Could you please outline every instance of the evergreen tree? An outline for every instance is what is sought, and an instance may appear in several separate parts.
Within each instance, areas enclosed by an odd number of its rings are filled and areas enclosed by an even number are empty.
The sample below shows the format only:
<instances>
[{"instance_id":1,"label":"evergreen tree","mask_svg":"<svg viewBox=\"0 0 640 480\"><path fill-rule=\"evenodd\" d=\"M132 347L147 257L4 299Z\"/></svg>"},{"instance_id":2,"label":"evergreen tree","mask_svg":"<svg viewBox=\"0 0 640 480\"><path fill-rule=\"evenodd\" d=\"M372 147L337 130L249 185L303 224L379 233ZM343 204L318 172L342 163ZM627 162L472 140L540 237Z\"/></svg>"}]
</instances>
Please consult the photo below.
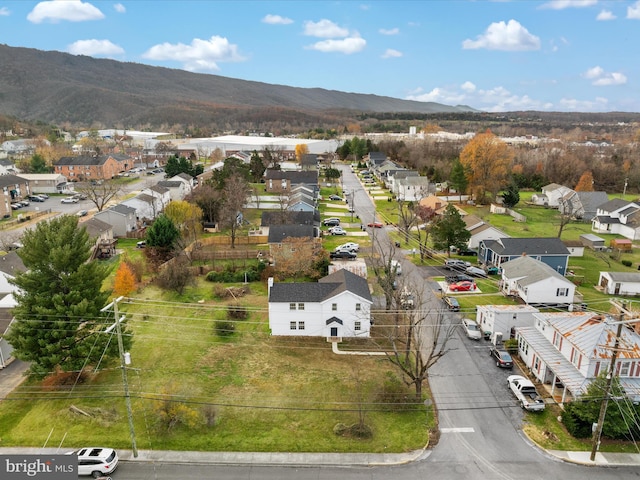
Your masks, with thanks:
<instances>
[{"instance_id":1,"label":"evergreen tree","mask_svg":"<svg viewBox=\"0 0 640 480\"><path fill-rule=\"evenodd\" d=\"M85 228L78 229L77 216L63 216L49 221L38 223L34 229L26 230L22 238L23 247L18 252L28 271L16 274L12 283L19 288L15 295L17 304L13 311L16 320L7 336L17 358L31 363L30 372L40 379L57 369L64 371L82 370L86 365L96 365L101 358L118 358L117 342L104 332L114 321L100 311L106 304L110 292L102 291L102 284L108 274L108 266L91 260L91 243ZM130 336L124 336L125 345L130 346Z\"/></svg>"},{"instance_id":2,"label":"evergreen tree","mask_svg":"<svg viewBox=\"0 0 640 480\"><path fill-rule=\"evenodd\" d=\"M468 185L468 180L463 166L459 159L456 159L453 163L449 182L452 187L459 193L460 197L465 193Z\"/></svg>"},{"instance_id":3,"label":"evergreen tree","mask_svg":"<svg viewBox=\"0 0 640 480\"><path fill-rule=\"evenodd\" d=\"M147 259L153 266L157 266L167 261L173 257L175 253L174 251L180 235L179 229L168 216L164 214L160 214L153 223L147 230L145 239L146 241L145 255Z\"/></svg>"},{"instance_id":4,"label":"evergreen tree","mask_svg":"<svg viewBox=\"0 0 640 480\"><path fill-rule=\"evenodd\" d=\"M434 246L438 250L447 250L448 254L450 253L450 247L453 246L461 250L467 248L467 243L471 235L467 229L466 225L457 209L451 204L449 204L442 215L436 220L431 232Z\"/></svg>"},{"instance_id":5,"label":"evergreen tree","mask_svg":"<svg viewBox=\"0 0 640 480\"><path fill-rule=\"evenodd\" d=\"M266 169L265 165L262 159L256 150L254 150L251 156L249 167L251 176L251 180L256 183L262 181L264 173Z\"/></svg>"},{"instance_id":6,"label":"evergreen tree","mask_svg":"<svg viewBox=\"0 0 640 480\"><path fill-rule=\"evenodd\" d=\"M45 158L39 154L35 154L31 157L30 164L30 169L32 173L50 173L51 169L47 166Z\"/></svg>"},{"instance_id":7,"label":"evergreen tree","mask_svg":"<svg viewBox=\"0 0 640 480\"><path fill-rule=\"evenodd\" d=\"M518 186L514 183L511 183L505 192L502 196L503 198L503 202L504 206L508 208L512 208L519 203L520 198Z\"/></svg>"}]
</instances>

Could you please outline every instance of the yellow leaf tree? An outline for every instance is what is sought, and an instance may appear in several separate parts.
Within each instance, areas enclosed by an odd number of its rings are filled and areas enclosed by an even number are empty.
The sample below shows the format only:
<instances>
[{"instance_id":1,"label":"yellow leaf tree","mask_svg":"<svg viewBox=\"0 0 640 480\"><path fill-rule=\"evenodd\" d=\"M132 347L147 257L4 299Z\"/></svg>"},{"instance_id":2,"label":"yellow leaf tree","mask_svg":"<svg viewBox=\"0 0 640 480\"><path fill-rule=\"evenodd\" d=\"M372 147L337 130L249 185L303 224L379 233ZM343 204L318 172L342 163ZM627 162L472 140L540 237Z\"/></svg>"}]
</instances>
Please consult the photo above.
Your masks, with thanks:
<instances>
[{"instance_id":1,"label":"yellow leaf tree","mask_svg":"<svg viewBox=\"0 0 640 480\"><path fill-rule=\"evenodd\" d=\"M189 242L196 240L198 232L202 229L201 223L203 216L203 212L201 208L189 202L179 200L170 202L165 209L164 213L176 226L179 230L183 239Z\"/></svg>"},{"instance_id":2,"label":"yellow leaf tree","mask_svg":"<svg viewBox=\"0 0 640 480\"><path fill-rule=\"evenodd\" d=\"M468 180L468 190L473 193L476 202L482 204L492 201L500 190L507 184L512 162L515 154L508 145L497 137L489 129L484 133L476 134L463 149L460 155L460 161L464 167Z\"/></svg>"},{"instance_id":3,"label":"yellow leaf tree","mask_svg":"<svg viewBox=\"0 0 640 480\"><path fill-rule=\"evenodd\" d=\"M594 191L593 185L594 181L593 176L591 171L585 171L581 176L574 190L577 191L581 191L585 192Z\"/></svg>"},{"instance_id":4,"label":"yellow leaf tree","mask_svg":"<svg viewBox=\"0 0 640 480\"><path fill-rule=\"evenodd\" d=\"M296 158L298 162L301 162L303 156L309 153L308 145L306 144L300 144L296 145L295 150Z\"/></svg>"},{"instance_id":5,"label":"yellow leaf tree","mask_svg":"<svg viewBox=\"0 0 640 480\"><path fill-rule=\"evenodd\" d=\"M119 297L120 296L128 296L134 291L136 287L136 283L134 274L126 262L121 262L115 276L114 287L114 294Z\"/></svg>"}]
</instances>

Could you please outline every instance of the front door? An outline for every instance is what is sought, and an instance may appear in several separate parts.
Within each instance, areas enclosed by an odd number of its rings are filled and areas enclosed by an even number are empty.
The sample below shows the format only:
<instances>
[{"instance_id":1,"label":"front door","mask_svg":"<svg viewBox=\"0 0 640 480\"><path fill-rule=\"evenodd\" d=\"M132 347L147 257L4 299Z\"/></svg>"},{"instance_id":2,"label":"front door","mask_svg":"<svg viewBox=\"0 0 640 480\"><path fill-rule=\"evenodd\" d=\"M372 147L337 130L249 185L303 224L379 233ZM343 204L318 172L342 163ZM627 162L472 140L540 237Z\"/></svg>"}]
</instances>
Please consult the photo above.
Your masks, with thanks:
<instances>
[{"instance_id":1,"label":"front door","mask_svg":"<svg viewBox=\"0 0 640 480\"><path fill-rule=\"evenodd\" d=\"M330 332L330 336L333 337L337 337L338 335L338 328L336 327L331 327Z\"/></svg>"}]
</instances>

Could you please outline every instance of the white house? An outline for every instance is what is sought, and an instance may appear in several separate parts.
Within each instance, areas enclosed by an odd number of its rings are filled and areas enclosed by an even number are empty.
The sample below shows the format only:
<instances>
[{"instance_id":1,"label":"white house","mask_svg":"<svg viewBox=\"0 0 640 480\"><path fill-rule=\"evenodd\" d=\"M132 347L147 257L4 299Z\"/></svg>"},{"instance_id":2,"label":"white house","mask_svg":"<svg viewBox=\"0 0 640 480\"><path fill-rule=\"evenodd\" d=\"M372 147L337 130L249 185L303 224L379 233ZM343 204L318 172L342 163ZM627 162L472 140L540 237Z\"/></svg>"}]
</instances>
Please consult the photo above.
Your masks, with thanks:
<instances>
[{"instance_id":1,"label":"white house","mask_svg":"<svg viewBox=\"0 0 640 480\"><path fill-rule=\"evenodd\" d=\"M392 192L396 195L399 200L411 202L418 202L423 198L428 196L436 191L435 185L429 182L428 178L424 176L406 176L403 178L396 178L394 182Z\"/></svg>"},{"instance_id":2,"label":"white house","mask_svg":"<svg viewBox=\"0 0 640 480\"><path fill-rule=\"evenodd\" d=\"M138 220L154 220L164 209L165 205L161 198L150 195L146 193L141 193L133 197L121 202L121 204L129 207L135 210L135 215Z\"/></svg>"},{"instance_id":3,"label":"white house","mask_svg":"<svg viewBox=\"0 0 640 480\"><path fill-rule=\"evenodd\" d=\"M562 198L573 190L562 185L552 183L543 187L542 188L542 193L532 195L531 201L537 205L558 208L561 202Z\"/></svg>"},{"instance_id":4,"label":"white house","mask_svg":"<svg viewBox=\"0 0 640 480\"><path fill-rule=\"evenodd\" d=\"M33 194L42 193L50 194L63 193L67 187L67 178L63 175L57 173L49 174L30 174L20 173L18 176L28 181L30 190Z\"/></svg>"},{"instance_id":5,"label":"white house","mask_svg":"<svg viewBox=\"0 0 640 480\"><path fill-rule=\"evenodd\" d=\"M468 242L468 247L470 250L474 250L478 248L480 242L484 240L496 240L502 238L509 238L509 235L485 222L475 215L467 215L462 217L462 218L466 225L466 229L472 234Z\"/></svg>"},{"instance_id":6,"label":"white house","mask_svg":"<svg viewBox=\"0 0 640 480\"><path fill-rule=\"evenodd\" d=\"M196 185L196 179L190 175L186 173L180 173L168 179L170 181L179 181L183 183L185 188L186 194L190 193Z\"/></svg>"},{"instance_id":7,"label":"white house","mask_svg":"<svg viewBox=\"0 0 640 480\"><path fill-rule=\"evenodd\" d=\"M599 206L595 216L592 220L592 230L601 233L619 234L630 240L636 240L640 239L640 204L617 198Z\"/></svg>"},{"instance_id":8,"label":"white house","mask_svg":"<svg viewBox=\"0 0 640 480\"><path fill-rule=\"evenodd\" d=\"M272 335L287 336L307 336L340 338L345 337L369 337L371 325L370 310L373 302L366 279L344 269L340 269L316 282L300 283L273 283L273 279L269 279L269 324Z\"/></svg>"},{"instance_id":9,"label":"white house","mask_svg":"<svg viewBox=\"0 0 640 480\"><path fill-rule=\"evenodd\" d=\"M563 392L563 403L568 393L577 398L586 392L589 385L600 373L609 371L611 357L615 344L617 329L611 318L589 312L542 312L534 314L534 327L522 327L517 330L518 352L531 373L541 382L551 384L553 390L557 380L561 381L565 388ZM634 401L640 401L640 337L632 329L622 328L619 342L618 355L614 369L627 395Z\"/></svg>"},{"instance_id":10,"label":"white house","mask_svg":"<svg viewBox=\"0 0 640 480\"><path fill-rule=\"evenodd\" d=\"M502 272L502 291L504 295L520 297L526 304L539 305L564 305L574 303L575 285L552 268L538 260L528 256L523 256L501 264Z\"/></svg>"},{"instance_id":11,"label":"white house","mask_svg":"<svg viewBox=\"0 0 640 480\"><path fill-rule=\"evenodd\" d=\"M5 368L13 359L12 353L14 348L8 343L4 337L8 331L13 319L11 311L16 305L13 295L8 293L4 294L0 293L0 369Z\"/></svg>"},{"instance_id":12,"label":"white house","mask_svg":"<svg viewBox=\"0 0 640 480\"><path fill-rule=\"evenodd\" d=\"M492 334L496 332L501 332L504 339L508 338L513 330L525 326L533 326L534 322L533 314L539 312L538 308L528 305L477 305L476 310L476 321L480 326L483 332L488 332Z\"/></svg>"},{"instance_id":13,"label":"white house","mask_svg":"<svg viewBox=\"0 0 640 480\"><path fill-rule=\"evenodd\" d=\"M167 180L165 181L158 181L157 185L164 188L168 190L171 201L179 201L184 199L189 192L188 188L185 183L180 181L175 181Z\"/></svg>"},{"instance_id":14,"label":"white house","mask_svg":"<svg viewBox=\"0 0 640 480\"><path fill-rule=\"evenodd\" d=\"M640 294L640 273L628 272L609 272L601 271L599 277L598 284L602 289L603 292L610 295L636 295Z\"/></svg>"}]
</instances>

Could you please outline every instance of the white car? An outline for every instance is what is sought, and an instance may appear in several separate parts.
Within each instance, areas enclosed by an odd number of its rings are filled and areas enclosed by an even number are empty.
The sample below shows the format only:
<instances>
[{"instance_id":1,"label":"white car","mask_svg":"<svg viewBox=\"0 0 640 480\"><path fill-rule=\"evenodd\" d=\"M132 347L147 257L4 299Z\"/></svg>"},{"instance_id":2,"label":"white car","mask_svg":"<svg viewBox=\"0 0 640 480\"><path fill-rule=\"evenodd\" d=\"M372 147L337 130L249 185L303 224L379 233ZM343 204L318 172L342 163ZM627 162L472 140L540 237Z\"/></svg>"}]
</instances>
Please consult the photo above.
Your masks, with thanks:
<instances>
[{"instance_id":1,"label":"white car","mask_svg":"<svg viewBox=\"0 0 640 480\"><path fill-rule=\"evenodd\" d=\"M110 448L98 447L84 447L70 454L76 454L78 458L78 476L87 475L97 478L111 474L117 468L118 462L118 456L115 450Z\"/></svg>"},{"instance_id":2,"label":"white car","mask_svg":"<svg viewBox=\"0 0 640 480\"><path fill-rule=\"evenodd\" d=\"M345 250L357 252L359 251L359 244L354 242L347 242L337 247L336 250L340 249L341 250Z\"/></svg>"},{"instance_id":3,"label":"white car","mask_svg":"<svg viewBox=\"0 0 640 480\"><path fill-rule=\"evenodd\" d=\"M78 202L78 200L74 198L70 197L66 197L61 199L61 203L66 204L74 204Z\"/></svg>"},{"instance_id":4,"label":"white car","mask_svg":"<svg viewBox=\"0 0 640 480\"><path fill-rule=\"evenodd\" d=\"M329 231L331 234L332 235L345 235L348 233L342 227L338 226L335 226L331 228L330 227Z\"/></svg>"},{"instance_id":5,"label":"white car","mask_svg":"<svg viewBox=\"0 0 640 480\"><path fill-rule=\"evenodd\" d=\"M469 339L476 340L480 340L482 337L482 333L478 325L474 320L466 318L462 318L462 324L465 331L466 335Z\"/></svg>"}]
</instances>

